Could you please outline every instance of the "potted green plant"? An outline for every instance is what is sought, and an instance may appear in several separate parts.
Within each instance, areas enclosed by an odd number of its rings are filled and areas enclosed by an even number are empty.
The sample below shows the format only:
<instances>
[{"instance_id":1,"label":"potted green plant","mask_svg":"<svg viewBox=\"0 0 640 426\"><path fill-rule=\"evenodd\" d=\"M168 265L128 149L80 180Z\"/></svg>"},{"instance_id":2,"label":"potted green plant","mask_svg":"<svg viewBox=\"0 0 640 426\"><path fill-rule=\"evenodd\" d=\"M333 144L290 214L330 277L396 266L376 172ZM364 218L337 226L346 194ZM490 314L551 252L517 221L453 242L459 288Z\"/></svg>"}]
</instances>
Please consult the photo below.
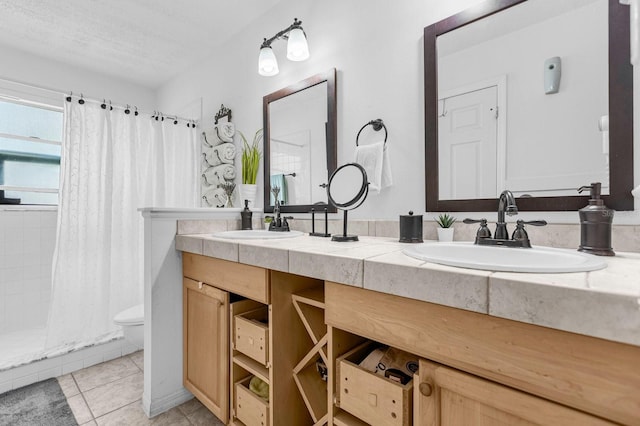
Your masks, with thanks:
<instances>
[{"instance_id":1,"label":"potted green plant","mask_svg":"<svg viewBox=\"0 0 640 426\"><path fill-rule=\"evenodd\" d=\"M453 241L454 230L453 225L456 221L456 218L447 213L444 213L439 215L436 221L439 227L437 228L438 240L442 242L448 242Z\"/></svg>"},{"instance_id":2,"label":"potted green plant","mask_svg":"<svg viewBox=\"0 0 640 426\"><path fill-rule=\"evenodd\" d=\"M271 216L265 216L263 220L264 222L264 226L266 230L268 230L272 221L273 221L273 217Z\"/></svg>"},{"instance_id":3,"label":"potted green plant","mask_svg":"<svg viewBox=\"0 0 640 426\"><path fill-rule=\"evenodd\" d=\"M260 141L263 135L263 130L259 129L254 135L252 143L250 145L242 132L238 131L243 141L243 147L241 159L242 165L242 176L241 193L242 199L248 200L253 208L255 202L257 190L256 181L262 154L260 150Z\"/></svg>"}]
</instances>

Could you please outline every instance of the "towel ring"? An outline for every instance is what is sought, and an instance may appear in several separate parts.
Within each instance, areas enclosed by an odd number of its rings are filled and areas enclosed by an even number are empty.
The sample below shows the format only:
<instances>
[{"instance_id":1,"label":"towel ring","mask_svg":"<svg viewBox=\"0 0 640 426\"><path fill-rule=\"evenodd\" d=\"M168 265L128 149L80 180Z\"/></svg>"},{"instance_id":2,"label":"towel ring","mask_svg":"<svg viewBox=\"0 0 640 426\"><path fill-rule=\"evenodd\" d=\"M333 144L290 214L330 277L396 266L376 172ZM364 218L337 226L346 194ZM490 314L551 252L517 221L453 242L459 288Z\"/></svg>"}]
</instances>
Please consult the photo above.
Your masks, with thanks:
<instances>
[{"instance_id":1,"label":"towel ring","mask_svg":"<svg viewBox=\"0 0 640 426\"><path fill-rule=\"evenodd\" d=\"M388 131L382 119L376 119L370 121L363 126L361 128L357 134L356 139L356 146L359 146L358 141L359 141L359 137L361 133L366 127L370 125L373 127L374 131L379 131L384 128L385 133L384 144L384 148L386 148L386 146L388 135Z\"/></svg>"}]
</instances>

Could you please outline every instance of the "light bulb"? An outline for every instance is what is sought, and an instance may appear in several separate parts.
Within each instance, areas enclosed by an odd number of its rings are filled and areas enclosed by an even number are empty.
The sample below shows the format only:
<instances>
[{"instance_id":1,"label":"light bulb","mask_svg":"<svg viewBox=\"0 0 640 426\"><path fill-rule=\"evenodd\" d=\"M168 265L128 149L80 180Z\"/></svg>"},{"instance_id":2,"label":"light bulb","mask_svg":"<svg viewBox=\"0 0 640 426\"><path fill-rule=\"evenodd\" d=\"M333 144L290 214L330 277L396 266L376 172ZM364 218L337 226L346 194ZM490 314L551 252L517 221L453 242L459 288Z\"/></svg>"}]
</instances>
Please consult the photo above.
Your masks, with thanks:
<instances>
[{"instance_id":1,"label":"light bulb","mask_svg":"<svg viewBox=\"0 0 640 426\"><path fill-rule=\"evenodd\" d=\"M267 46L260 49L258 69L260 75L267 76L273 76L278 74L279 70L276 58L271 47Z\"/></svg>"},{"instance_id":2,"label":"light bulb","mask_svg":"<svg viewBox=\"0 0 640 426\"><path fill-rule=\"evenodd\" d=\"M309 58L310 56L306 37L301 27L290 30L289 35L287 49L287 59L294 61L303 61Z\"/></svg>"}]
</instances>

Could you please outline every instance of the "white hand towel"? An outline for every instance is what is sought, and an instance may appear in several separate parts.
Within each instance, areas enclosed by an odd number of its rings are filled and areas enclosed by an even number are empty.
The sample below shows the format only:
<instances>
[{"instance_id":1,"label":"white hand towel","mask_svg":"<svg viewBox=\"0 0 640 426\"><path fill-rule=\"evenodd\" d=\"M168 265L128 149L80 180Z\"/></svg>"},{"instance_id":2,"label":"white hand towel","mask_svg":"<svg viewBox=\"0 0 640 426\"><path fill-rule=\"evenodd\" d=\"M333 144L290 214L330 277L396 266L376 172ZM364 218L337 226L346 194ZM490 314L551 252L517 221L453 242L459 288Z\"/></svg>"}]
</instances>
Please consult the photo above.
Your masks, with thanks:
<instances>
[{"instance_id":1,"label":"white hand towel","mask_svg":"<svg viewBox=\"0 0 640 426\"><path fill-rule=\"evenodd\" d=\"M386 188L392 186L393 182L391 167L389 155L389 149L388 145L383 148L383 162L381 182L381 189Z\"/></svg>"},{"instance_id":2,"label":"white hand towel","mask_svg":"<svg viewBox=\"0 0 640 426\"><path fill-rule=\"evenodd\" d=\"M365 169L369 183L369 192L379 193L382 188L382 181L384 153L384 142L375 143L366 145L360 145L356 147L355 156L355 162L361 165Z\"/></svg>"}]
</instances>

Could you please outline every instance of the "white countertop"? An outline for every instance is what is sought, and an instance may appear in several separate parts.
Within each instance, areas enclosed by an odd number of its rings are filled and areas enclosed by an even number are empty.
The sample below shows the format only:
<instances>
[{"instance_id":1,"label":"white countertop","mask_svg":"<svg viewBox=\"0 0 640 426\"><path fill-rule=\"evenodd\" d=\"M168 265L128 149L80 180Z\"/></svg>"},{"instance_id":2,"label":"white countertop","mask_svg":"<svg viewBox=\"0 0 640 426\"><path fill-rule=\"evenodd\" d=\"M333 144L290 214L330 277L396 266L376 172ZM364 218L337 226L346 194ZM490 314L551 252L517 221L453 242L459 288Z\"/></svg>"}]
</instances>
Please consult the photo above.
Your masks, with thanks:
<instances>
[{"instance_id":1,"label":"white countertop","mask_svg":"<svg viewBox=\"0 0 640 426\"><path fill-rule=\"evenodd\" d=\"M545 274L492 272L445 266L426 262L406 256L400 251L409 246L391 238L361 236L358 242L333 242L326 238L303 236L289 239L267 240L233 240L217 238L206 234L194 234L176 236L176 249L183 251L344 284L528 323L640 346L640 253L618 253L615 257L605 258L608 268L592 272Z\"/></svg>"}]
</instances>

